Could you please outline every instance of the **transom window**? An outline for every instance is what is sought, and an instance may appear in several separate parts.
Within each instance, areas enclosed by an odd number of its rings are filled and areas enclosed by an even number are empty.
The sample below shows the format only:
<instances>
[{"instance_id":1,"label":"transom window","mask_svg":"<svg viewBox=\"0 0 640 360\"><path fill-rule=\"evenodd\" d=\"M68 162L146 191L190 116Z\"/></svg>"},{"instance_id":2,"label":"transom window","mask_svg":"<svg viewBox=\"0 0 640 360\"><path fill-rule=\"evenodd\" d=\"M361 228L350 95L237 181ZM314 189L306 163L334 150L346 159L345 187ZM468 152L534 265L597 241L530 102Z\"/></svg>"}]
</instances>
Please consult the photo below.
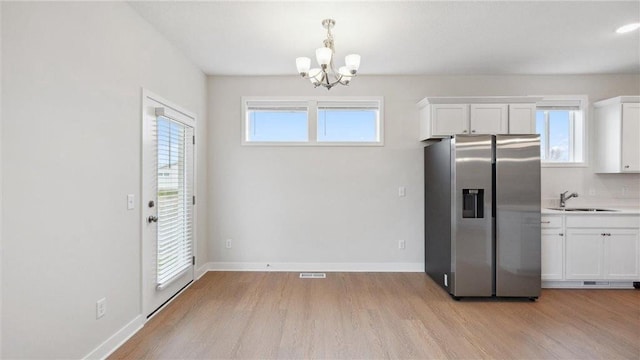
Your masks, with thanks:
<instances>
[{"instance_id":1,"label":"transom window","mask_svg":"<svg viewBox=\"0 0 640 360\"><path fill-rule=\"evenodd\" d=\"M573 166L585 164L585 113L586 97L576 97L570 98L564 97L562 98L546 98L537 104L536 119L536 132L540 134L541 140L541 161L543 165L554 166Z\"/></svg>"},{"instance_id":2,"label":"transom window","mask_svg":"<svg viewBox=\"0 0 640 360\"><path fill-rule=\"evenodd\" d=\"M243 127L242 144L249 145L383 145L382 97L308 98L254 98L244 97L243 102Z\"/></svg>"}]
</instances>

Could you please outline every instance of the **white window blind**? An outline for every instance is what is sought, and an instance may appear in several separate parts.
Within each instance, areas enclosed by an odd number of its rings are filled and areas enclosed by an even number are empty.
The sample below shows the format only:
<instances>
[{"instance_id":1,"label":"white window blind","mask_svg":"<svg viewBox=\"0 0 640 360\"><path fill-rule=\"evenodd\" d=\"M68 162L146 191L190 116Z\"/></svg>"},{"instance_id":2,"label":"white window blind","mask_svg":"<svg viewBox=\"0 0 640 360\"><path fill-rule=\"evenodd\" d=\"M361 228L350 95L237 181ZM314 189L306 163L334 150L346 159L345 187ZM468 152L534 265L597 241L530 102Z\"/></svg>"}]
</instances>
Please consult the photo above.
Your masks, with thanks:
<instances>
[{"instance_id":1,"label":"white window blind","mask_svg":"<svg viewBox=\"0 0 640 360\"><path fill-rule=\"evenodd\" d=\"M327 143L333 142L342 143L379 143L381 139L380 123L380 108L381 102L377 100L345 100L327 101L323 100L317 102L317 141Z\"/></svg>"},{"instance_id":2,"label":"white window blind","mask_svg":"<svg viewBox=\"0 0 640 360\"><path fill-rule=\"evenodd\" d=\"M158 214L157 229L157 288L162 289L190 269L192 264L193 220L193 128L165 117L159 116L156 123L157 159L157 210Z\"/></svg>"}]
</instances>

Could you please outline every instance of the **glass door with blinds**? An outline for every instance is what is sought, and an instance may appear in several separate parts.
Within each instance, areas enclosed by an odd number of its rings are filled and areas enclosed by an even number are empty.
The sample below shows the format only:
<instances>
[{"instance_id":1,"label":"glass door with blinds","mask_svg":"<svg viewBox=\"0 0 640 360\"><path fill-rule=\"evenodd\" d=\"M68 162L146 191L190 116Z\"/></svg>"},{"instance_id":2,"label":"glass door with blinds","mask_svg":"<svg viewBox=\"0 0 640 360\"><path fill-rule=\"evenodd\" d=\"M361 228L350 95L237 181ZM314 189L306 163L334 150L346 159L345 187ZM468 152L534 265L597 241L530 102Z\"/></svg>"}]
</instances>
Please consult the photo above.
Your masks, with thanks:
<instances>
[{"instance_id":1,"label":"glass door with blinds","mask_svg":"<svg viewBox=\"0 0 640 360\"><path fill-rule=\"evenodd\" d=\"M194 183L194 131L195 119L187 113L170 106L166 102L146 95L143 105L145 109L143 129L143 213L144 220L143 241L143 308L145 315L150 316L158 309L193 280L194 260L194 212L195 208Z\"/></svg>"}]
</instances>

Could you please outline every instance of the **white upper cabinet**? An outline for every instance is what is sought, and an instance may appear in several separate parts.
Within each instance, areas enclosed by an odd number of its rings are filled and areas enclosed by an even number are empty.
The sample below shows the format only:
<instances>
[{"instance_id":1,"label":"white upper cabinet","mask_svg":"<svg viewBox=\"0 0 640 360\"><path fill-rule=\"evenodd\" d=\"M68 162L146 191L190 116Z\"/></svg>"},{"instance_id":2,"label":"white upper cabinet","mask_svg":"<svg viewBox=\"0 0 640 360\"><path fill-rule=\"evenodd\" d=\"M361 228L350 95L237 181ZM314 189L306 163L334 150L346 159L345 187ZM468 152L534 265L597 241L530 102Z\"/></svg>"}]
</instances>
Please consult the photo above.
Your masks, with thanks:
<instances>
[{"instance_id":1,"label":"white upper cabinet","mask_svg":"<svg viewBox=\"0 0 640 360\"><path fill-rule=\"evenodd\" d=\"M623 96L600 101L594 103L595 115L594 148L595 168L596 173L640 173L640 143L638 135L640 131L640 96Z\"/></svg>"},{"instance_id":2,"label":"white upper cabinet","mask_svg":"<svg viewBox=\"0 0 640 360\"><path fill-rule=\"evenodd\" d=\"M536 104L509 104L508 126L510 134L532 134L536 133L535 119L536 109Z\"/></svg>"},{"instance_id":3,"label":"white upper cabinet","mask_svg":"<svg viewBox=\"0 0 640 360\"><path fill-rule=\"evenodd\" d=\"M432 106L431 110L433 118L433 121L431 125L431 129L433 134L444 136L454 134L468 133L469 123L469 110L468 105L462 104L437 104Z\"/></svg>"},{"instance_id":4,"label":"white upper cabinet","mask_svg":"<svg viewBox=\"0 0 640 360\"><path fill-rule=\"evenodd\" d=\"M542 99L535 97L428 97L418 103L420 118L420 140L440 138L458 134L535 134L535 102Z\"/></svg>"},{"instance_id":5,"label":"white upper cabinet","mask_svg":"<svg viewBox=\"0 0 640 360\"><path fill-rule=\"evenodd\" d=\"M622 105L622 124L621 155L622 161L621 163L623 172L640 172L640 103L626 103Z\"/></svg>"},{"instance_id":6,"label":"white upper cabinet","mask_svg":"<svg viewBox=\"0 0 640 360\"><path fill-rule=\"evenodd\" d=\"M470 133L475 134L503 134L508 133L508 105L504 104L470 104Z\"/></svg>"}]
</instances>

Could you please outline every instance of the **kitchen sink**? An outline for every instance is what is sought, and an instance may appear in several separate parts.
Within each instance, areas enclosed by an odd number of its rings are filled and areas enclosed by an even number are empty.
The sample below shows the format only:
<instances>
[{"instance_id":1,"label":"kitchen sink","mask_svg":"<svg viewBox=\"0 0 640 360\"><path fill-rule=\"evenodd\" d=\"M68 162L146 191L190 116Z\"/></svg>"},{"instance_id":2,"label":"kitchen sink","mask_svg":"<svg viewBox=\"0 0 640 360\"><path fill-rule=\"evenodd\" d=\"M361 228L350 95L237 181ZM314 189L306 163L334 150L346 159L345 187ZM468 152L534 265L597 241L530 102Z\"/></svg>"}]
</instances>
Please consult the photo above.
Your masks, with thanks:
<instances>
[{"instance_id":1,"label":"kitchen sink","mask_svg":"<svg viewBox=\"0 0 640 360\"><path fill-rule=\"evenodd\" d=\"M561 211L574 212L603 212L616 211L616 210L597 208L548 208L551 210Z\"/></svg>"}]
</instances>

